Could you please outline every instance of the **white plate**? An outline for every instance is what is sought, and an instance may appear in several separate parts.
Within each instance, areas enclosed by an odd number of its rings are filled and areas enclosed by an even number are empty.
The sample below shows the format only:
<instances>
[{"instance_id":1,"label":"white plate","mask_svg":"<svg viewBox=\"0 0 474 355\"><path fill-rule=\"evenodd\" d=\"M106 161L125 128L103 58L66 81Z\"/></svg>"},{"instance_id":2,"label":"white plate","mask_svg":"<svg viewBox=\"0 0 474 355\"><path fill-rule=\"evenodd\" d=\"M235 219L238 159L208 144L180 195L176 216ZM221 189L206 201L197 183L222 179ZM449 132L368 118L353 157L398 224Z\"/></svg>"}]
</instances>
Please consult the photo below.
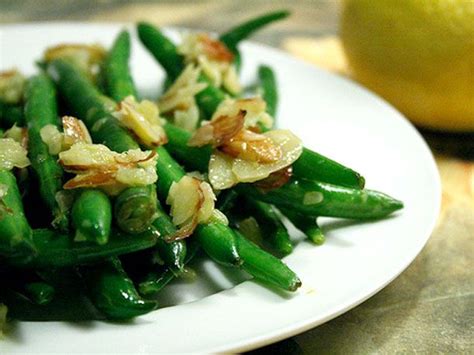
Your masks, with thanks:
<instances>
[{"instance_id":1,"label":"white plate","mask_svg":"<svg viewBox=\"0 0 474 355\"><path fill-rule=\"evenodd\" d=\"M200 266L209 272L200 278L195 286L177 284L165 296L164 303L177 305L161 309L124 325L99 322L80 323L52 322L43 323L18 322L11 337L0 343L1 352L102 352L121 353L243 351L270 343L317 326L356 306L385 286L404 270L421 250L433 229L440 205L440 181L433 158L426 144L410 123L388 104L358 85L294 59L279 51L258 44L246 43L242 47L244 62L243 79L248 82L255 78L257 64L264 63L275 68L279 81L280 102L278 119L280 126L290 128L302 138L306 145L355 169L366 177L368 188L381 190L404 201L406 207L393 217L373 223L355 223L325 219L327 243L320 247L312 246L293 232L299 242L294 253L284 260L300 275L304 285L295 295L289 296L273 292L251 281L245 281L233 287L243 277L238 272L233 279L233 272L214 267L210 262ZM60 23L0 26L0 70L15 66L29 74L34 72L33 62L40 57L44 47L61 42L98 42L108 46L119 29L119 25L71 24ZM156 95L163 75L150 57L136 41L133 48L133 74L142 91Z\"/></svg>"}]
</instances>

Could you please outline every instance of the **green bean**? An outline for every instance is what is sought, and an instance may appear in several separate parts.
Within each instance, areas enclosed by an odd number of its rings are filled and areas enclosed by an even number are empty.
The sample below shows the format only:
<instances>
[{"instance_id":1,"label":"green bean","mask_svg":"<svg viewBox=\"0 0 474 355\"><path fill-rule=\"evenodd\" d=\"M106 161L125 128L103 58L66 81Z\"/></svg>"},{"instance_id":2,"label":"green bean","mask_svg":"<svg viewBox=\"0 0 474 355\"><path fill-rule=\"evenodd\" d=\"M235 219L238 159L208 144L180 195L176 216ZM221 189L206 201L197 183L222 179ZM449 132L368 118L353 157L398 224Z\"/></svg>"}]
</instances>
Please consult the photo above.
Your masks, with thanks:
<instances>
[{"instance_id":1,"label":"green bean","mask_svg":"<svg viewBox=\"0 0 474 355\"><path fill-rule=\"evenodd\" d=\"M24 126L24 121L23 108L21 105L4 103L5 102L0 101L0 126L5 129L9 128L15 124L18 126Z\"/></svg>"},{"instance_id":2,"label":"green bean","mask_svg":"<svg viewBox=\"0 0 474 355\"><path fill-rule=\"evenodd\" d=\"M125 272L118 258L112 258L99 264L81 268L80 272L84 280L88 290L89 297L96 308L103 313L108 319L117 320L123 320L132 318L149 312L157 308L157 302L142 299L135 288L133 283Z\"/></svg>"},{"instance_id":3,"label":"green bean","mask_svg":"<svg viewBox=\"0 0 474 355\"><path fill-rule=\"evenodd\" d=\"M235 236L231 229L222 223L210 223L208 224L204 224L198 225L195 231L195 234L198 239L203 250L217 263L227 266L240 266L243 261L239 253Z\"/></svg>"},{"instance_id":4,"label":"green bean","mask_svg":"<svg viewBox=\"0 0 474 355\"><path fill-rule=\"evenodd\" d=\"M116 105L113 101L99 92L83 73L65 60L58 59L51 62L48 66L48 71L55 81L61 94L67 102L74 113L83 120L88 127L95 142L104 144L114 151L121 152L133 149L138 149L139 146L129 132L119 125L118 121L110 113L115 109ZM151 225L156 208L156 199L150 195L147 187L134 188L134 193L127 202L119 205L126 209L123 213L124 216L130 215L133 219L133 223L129 223L124 221L121 225L125 232L132 233L135 231L136 221L140 219L143 229ZM144 202L143 198L147 193L150 198L148 201ZM132 214L129 213L134 204L136 211ZM120 207L115 207L115 212L120 214ZM117 201L124 201L117 197ZM127 229L128 226L132 226L132 229ZM126 189L122 194L128 193ZM139 192L140 188L144 190Z\"/></svg>"},{"instance_id":5,"label":"green bean","mask_svg":"<svg viewBox=\"0 0 474 355\"><path fill-rule=\"evenodd\" d=\"M49 303L53 298L56 290L48 283L38 276L36 272L28 271L20 271L11 269L0 275L0 282L3 287L8 287L23 295L25 297L32 302L38 305L44 305Z\"/></svg>"},{"instance_id":6,"label":"green bean","mask_svg":"<svg viewBox=\"0 0 474 355\"><path fill-rule=\"evenodd\" d=\"M29 321L74 321L98 319L104 319L104 316L98 313L84 293L82 281L75 270L67 269L60 269L56 270L41 271L40 276L45 279L45 282L53 287L55 291L53 300L48 303L44 303L40 305L33 302L23 294L5 286L4 282L0 275L0 282L2 282L2 287L0 287L0 298L8 307L9 316L14 319Z\"/></svg>"},{"instance_id":7,"label":"green bean","mask_svg":"<svg viewBox=\"0 0 474 355\"><path fill-rule=\"evenodd\" d=\"M277 258L261 249L236 231L236 237L239 248L239 253L243 260L242 266L245 271L252 275L255 279L276 287L293 292L301 286L301 282L297 275L285 264Z\"/></svg>"},{"instance_id":8,"label":"green bean","mask_svg":"<svg viewBox=\"0 0 474 355\"><path fill-rule=\"evenodd\" d=\"M281 209L281 211L291 222L294 226L306 235L309 240L313 243L317 245L322 245L325 241L325 237L322 231L317 222L317 218L296 213L292 210L288 209Z\"/></svg>"},{"instance_id":9,"label":"green bean","mask_svg":"<svg viewBox=\"0 0 474 355\"><path fill-rule=\"evenodd\" d=\"M217 198L216 207L225 214L232 209L235 205L238 195L236 191L232 189L228 189L220 192Z\"/></svg>"},{"instance_id":10,"label":"green bean","mask_svg":"<svg viewBox=\"0 0 474 355\"><path fill-rule=\"evenodd\" d=\"M116 223L121 229L130 233L139 233L145 231L149 226L143 223L143 219L149 220L153 220L156 209L156 191L154 185L143 187L132 187L127 189L117 197L114 207L115 217ZM155 204L154 206L150 206L151 202Z\"/></svg>"},{"instance_id":11,"label":"green bean","mask_svg":"<svg viewBox=\"0 0 474 355\"><path fill-rule=\"evenodd\" d=\"M244 199L245 202L244 207L249 214L255 218L263 233L263 235L273 249L279 254L284 256L290 254L293 250L293 246L291 242L289 234L286 228L281 221L275 209L272 205L246 197Z\"/></svg>"},{"instance_id":12,"label":"green bean","mask_svg":"<svg viewBox=\"0 0 474 355\"><path fill-rule=\"evenodd\" d=\"M108 257L131 253L153 247L156 243L158 236L154 231L149 231L132 236L118 232L112 233L107 244L101 245L86 242L82 243L76 243L67 235L63 235L51 230L45 229L37 229L33 231L33 239L37 252L34 258L23 265L30 268L41 268L64 267L93 263Z\"/></svg>"},{"instance_id":13,"label":"green bean","mask_svg":"<svg viewBox=\"0 0 474 355\"><path fill-rule=\"evenodd\" d=\"M282 10L269 13L250 20L243 23L235 27L220 35L220 39L227 47L233 51L235 51L239 43L250 36L254 33L270 23L278 20L283 19L289 16L290 12L286 10Z\"/></svg>"},{"instance_id":14,"label":"green bean","mask_svg":"<svg viewBox=\"0 0 474 355\"><path fill-rule=\"evenodd\" d=\"M118 35L104 62L103 69L106 85L106 92L117 102L122 101L126 97L131 95L137 98L137 94L133 80L128 69L128 64L130 53L130 36L128 31L123 30Z\"/></svg>"},{"instance_id":15,"label":"green bean","mask_svg":"<svg viewBox=\"0 0 474 355\"><path fill-rule=\"evenodd\" d=\"M29 298L33 303L40 305L44 305L49 303L54 299L55 290L52 286L43 281L39 280L40 281L28 282L23 285L24 295Z\"/></svg>"},{"instance_id":16,"label":"green bean","mask_svg":"<svg viewBox=\"0 0 474 355\"><path fill-rule=\"evenodd\" d=\"M155 58L162 66L168 76L174 81L180 74L184 68L184 64L182 56L178 54L177 49L173 42L166 37L161 31L149 23L139 22L137 28L139 39Z\"/></svg>"},{"instance_id":17,"label":"green bean","mask_svg":"<svg viewBox=\"0 0 474 355\"><path fill-rule=\"evenodd\" d=\"M0 204L0 260L4 261L8 264L26 264L32 260L36 253L36 249L32 241L32 231L24 214L23 206L15 177L12 172L6 170L0 169L0 186L7 191L1 199Z\"/></svg>"},{"instance_id":18,"label":"green bean","mask_svg":"<svg viewBox=\"0 0 474 355\"><path fill-rule=\"evenodd\" d=\"M188 142L192 134L167 122L164 126L168 138L168 142L166 148L170 153L182 163L186 163L186 168L203 172L207 172L210 157L213 149L209 146L197 147L188 146Z\"/></svg>"},{"instance_id":19,"label":"green bean","mask_svg":"<svg viewBox=\"0 0 474 355\"><path fill-rule=\"evenodd\" d=\"M137 149L139 146L129 132L118 124L120 123L110 114L116 109L116 103L112 100L99 92L91 81L77 68L71 63L63 59L57 59L48 64L48 72L55 82L61 95L66 102L71 112L83 121L89 129L94 142L104 144L114 151L121 152L131 149Z\"/></svg>"},{"instance_id":20,"label":"green bean","mask_svg":"<svg viewBox=\"0 0 474 355\"><path fill-rule=\"evenodd\" d=\"M112 213L110 200L106 194L99 190L86 189L86 190L81 191L74 204L72 210L72 222L76 229L75 241L87 241L96 243L100 245L107 244L111 230Z\"/></svg>"},{"instance_id":21,"label":"green bean","mask_svg":"<svg viewBox=\"0 0 474 355\"><path fill-rule=\"evenodd\" d=\"M352 188L363 189L365 184L365 179L358 173L351 169L346 167L339 163L309 149L303 147L303 152L297 161L293 165L293 175L299 178L314 180L347 187Z\"/></svg>"},{"instance_id":22,"label":"green bean","mask_svg":"<svg viewBox=\"0 0 474 355\"><path fill-rule=\"evenodd\" d=\"M151 296L156 294L164 288L168 284L177 277L182 276L182 272L177 272L175 268L171 267L167 267L160 271L152 270L154 271L149 272L139 284L138 288L140 293L145 296ZM192 243L191 241L184 263L185 265L189 263L196 255L199 248L198 243Z\"/></svg>"},{"instance_id":23,"label":"green bean","mask_svg":"<svg viewBox=\"0 0 474 355\"><path fill-rule=\"evenodd\" d=\"M289 182L277 189L268 191L263 191L249 184L240 184L236 188L239 193L247 194L252 197L266 202L274 204L278 207L283 207L308 216L324 216L357 219L373 219L382 218L403 207L402 202L380 192L369 190L352 189L320 182L301 179L296 179L292 178Z\"/></svg>"},{"instance_id":24,"label":"green bean","mask_svg":"<svg viewBox=\"0 0 474 355\"><path fill-rule=\"evenodd\" d=\"M260 87L263 100L267 103L266 110L272 117L275 117L276 115L278 100L278 96L277 85L275 75L273 71L270 67L265 65L261 65L258 69L258 75L260 83Z\"/></svg>"},{"instance_id":25,"label":"green bean","mask_svg":"<svg viewBox=\"0 0 474 355\"><path fill-rule=\"evenodd\" d=\"M56 199L57 194L62 188L63 171L56 158L49 154L48 147L43 141L40 134L41 129L47 125L53 125L59 128L59 123L56 100L56 92L53 84L49 78L44 74L40 74L29 79L26 86L25 95L26 99L25 110L25 118L28 126L29 148L29 155L32 166L38 178L40 194L43 200L54 216L53 225L64 231L67 231L69 225L67 212L62 210Z\"/></svg>"},{"instance_id":26,"label":"green bean","mask_svg":"<svg viewBox=\"0 0 474 355\"><path fill-rule=\"evenodd\" d=\"M171 268L177 273L183 269L187 252L186 242L183 240L179 240L170 242L165 239L176 234L177 229L171 220L169 216L165 213L160 204L158 204L157 212L155 220L153 222L153 227L160 233L160 237L157 242L156 246L157 250L165 265Z\"/></svg>"},{"instance_id":27,"label":"green bean","mask_svg":"<svg viewBox=\"0 0 474 355\"><path fill-rule=\"evenodd\" d=\"M220 89L211 84L213 83L203 75L199 76L199 81L207 84L206 88L200 92L196 96L196 101L203 114L203 119L210 119L217 108L222 101L226 98L226 94Z\"/></svg>"}]
</instances>

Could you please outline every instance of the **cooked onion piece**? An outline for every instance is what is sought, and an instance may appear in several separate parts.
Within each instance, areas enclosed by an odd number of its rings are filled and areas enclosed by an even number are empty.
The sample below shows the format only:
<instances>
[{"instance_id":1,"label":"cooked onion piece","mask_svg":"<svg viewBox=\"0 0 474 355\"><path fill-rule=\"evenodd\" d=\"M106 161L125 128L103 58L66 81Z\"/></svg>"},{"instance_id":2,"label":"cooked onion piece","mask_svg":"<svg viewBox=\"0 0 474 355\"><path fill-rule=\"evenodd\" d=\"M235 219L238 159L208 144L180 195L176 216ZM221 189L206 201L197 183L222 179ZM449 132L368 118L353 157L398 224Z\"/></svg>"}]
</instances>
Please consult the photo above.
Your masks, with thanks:
<instances>
[{"instance_id":1,"label":"cooked onion piece","mask_svg":"<svg viewBox=\"0 0 474 355\"><path fill-rule=\"evenodd\" d=\"M30 165L30 162L27 156L27 150L18 142L11 138L0 138L0 168L3 169L10 170L15 167L20 168L24 168Z\"/></svg>"},{"instance_id":2,"label":"cooked onion piece","mask_svg":"<svg viewBox=\"0 0 474 355\"><path fill-rule=\"evenodd\" d=\"M192 63L198 66L215 87L223 87L232 94L238 94L241 90L241 86L238 80L237 72L235 67L232 63L234 58L233 54L223 43L216 39L211 38L208 34L203 33L191 34L184 37L182 43L178 48L178 52L184 56L186 63Z\"/></svg>"},{"instance_id":3,"label":"cooked onion piece","mask_svg":"<svg viewBox=\"0 0 474 355\"><path fill-rule=\"evenodd\" d=\"M159 110L156 104L148 100L137 102L134 97L129 96L120 102L118 110L113 114L119 121L123 125L130 130L137 136L141 143L148 147L155 147L167 143L167 137L162 125L162 120L159 116Z\"/></svg>"},{"instance_id":4,"label":"cooked onion piece","mask_svg":"<svg viewBox=\"0 0 474 355\"><path fill-rule=\"evenodd\" d=\"M199 111L195 99L195 95L196 95L207 87L206 83L197 82L201 72L199 68L191 64L189 64L176 80L173 84L158 101L158 107L163 114L172 114L174 117L174 123L179 127L190 131L194 131L197 125L199 118Z\"/></svg>"},{"instance_id":5,"label":"cooked onion piece","mask_svg":"<svg viewBox=\"0 0 474 355\"><path fill-rule=\"evenodd\" d=\"M295 162L301 154L303 148L301 140L288 130L274 130L262 134L266 139L270 139L274 145L281 150L281 159L268 163L263 163L256 161L234 158L221 152L217 151L212 154L209 164L209 179L214 189L220 190L229 188L241 182L254 182L266 178L272 173L289 166Z\"/></svg>"},{"instance_id":6,"label":"cooked onion piece","mask_svg":"<svg viewBox=\"0 0 474 355\"><path fill-rule=\"evenodd\" d=\"M110 150L105 146L98 144L76 143L70 149L59 154L59 162L66 171L77 174L74 178L68 181L64 186L65 189L70 189L86 187L97 187L101 188L111 195L115 195L119 193L127 187L134 186L145 186L153 183L157 181L156 166L157 154L152 151L142 151L138 149L134 149L123 153L117 153Z\"/></svg>"},{"instance_id":7,"label":"cooked onion piece","mask_svg":"<svg viewBox=\"0 0 474 355\"><path fill-rule=\"evenodd\" d=\"M11 104L17 104L22 100L23 96L24 88L26 82L25 78L18 70L15 69L1 72L0 73L0 101Z\"/></svg>"},{"instance_id":8,"label":"cooked onion piece","mask_svg":"<svg viewBox=\"0 0 474 355\"><path fill-rule=\"evenodd\" d=\"M169 191L166 203L170 206L170 212L174 224L180 228L177 234L171 237L172 240L182 239L190 235L199 223L207 223L214 214L214 203L216 199L211 187L208 183L190 176L184 176L178 183L174 182Z\"/></svg>"}]
</instances>

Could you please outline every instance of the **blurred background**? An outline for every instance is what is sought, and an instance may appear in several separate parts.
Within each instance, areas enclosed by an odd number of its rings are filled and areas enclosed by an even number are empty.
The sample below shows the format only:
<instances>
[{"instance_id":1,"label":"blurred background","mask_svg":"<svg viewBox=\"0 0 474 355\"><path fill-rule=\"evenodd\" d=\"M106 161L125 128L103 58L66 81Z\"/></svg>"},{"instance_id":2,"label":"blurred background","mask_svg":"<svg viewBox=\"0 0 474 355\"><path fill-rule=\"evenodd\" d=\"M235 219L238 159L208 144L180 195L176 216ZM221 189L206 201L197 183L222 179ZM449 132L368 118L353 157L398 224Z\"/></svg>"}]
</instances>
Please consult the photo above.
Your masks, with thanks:
<instances>
[{"instance_id":1,"label":"blurred background","mask_svg":"<svg viewBox=\"0 0 474 355\"><path fill-rule=\"evenodd\" d=\"M344 32L341 27L343 0L244 1L186 1L62 0L52 1L30 0L0 0L0 24L48 21L132 22L146 20L161 26L177 26L216 31L221 31L243 20L271 10L284 8L292 10L292 17L258 33L252 40L276 47L324 69L359 81L383 95L416 122L419 130L428 142L436 158L443 185L443 204L437 227L424 250L404 273L379 293L351 311L313 330L255 351L278 353L374 353L414 352L469 353L474 351L474 266L473 262L474 206L474 31L474 0L441 0L433 1L409 0L345 1L352 6L344 15ZM405 79L409 63L418 63L421 74L429 67L427 74L417 79L425 98L431 97L441 108L426 107L421 118L411 107L418 106L417 89L400 91L396 89ZM450 102L440 90L456 93L456 99ZM432 73L438 73L434 78L443 77L448 88L432 80ZM341 32L350 55L350 61L342 48ZM447 75L451 66L459 69L452 78ZM396 50L389 50L393 42ZM396 88L389 93L387 87Z\"/></svg>"}]
</instances>

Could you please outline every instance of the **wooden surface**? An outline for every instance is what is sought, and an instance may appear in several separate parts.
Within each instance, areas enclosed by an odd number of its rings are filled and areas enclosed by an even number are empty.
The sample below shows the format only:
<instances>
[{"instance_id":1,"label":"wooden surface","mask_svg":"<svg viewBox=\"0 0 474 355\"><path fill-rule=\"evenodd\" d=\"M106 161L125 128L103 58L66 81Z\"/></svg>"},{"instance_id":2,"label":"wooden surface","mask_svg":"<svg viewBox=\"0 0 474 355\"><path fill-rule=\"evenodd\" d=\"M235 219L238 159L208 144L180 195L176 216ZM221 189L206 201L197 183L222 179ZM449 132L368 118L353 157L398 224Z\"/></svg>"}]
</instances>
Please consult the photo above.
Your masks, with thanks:
<instances>
[{"instance_id":1,"label":"wooden surface","mask_svg":"<svg viewBox=\"0 0 474 355\"><path fill-rule=\"evenodd\" d=\"M425 248L408 269L387 287L358 307L323 325L302 334L253 352L292 353L392 353L396 352L445 353L474 353L474 266L473 262L474 244L474 135L448 135L423 132L434 152L443 184L443 197L442 210L437 226ZM337 30L338 1L325 0L281 1L180 1L136 1L132 2L108 0L97 1L89 0L78 1L72 0L44 1L36 0L1 0L0 5L0 23L55 20L104 21L128 21L147 20L160 25L173 25L219 31L248 17L276 8L290 8L294 14L290 19L263 31L254 40L278 47L313 64L342 75L348 75L346 62L338 39L335 35Z\"/></svg>"}]
</instances>

